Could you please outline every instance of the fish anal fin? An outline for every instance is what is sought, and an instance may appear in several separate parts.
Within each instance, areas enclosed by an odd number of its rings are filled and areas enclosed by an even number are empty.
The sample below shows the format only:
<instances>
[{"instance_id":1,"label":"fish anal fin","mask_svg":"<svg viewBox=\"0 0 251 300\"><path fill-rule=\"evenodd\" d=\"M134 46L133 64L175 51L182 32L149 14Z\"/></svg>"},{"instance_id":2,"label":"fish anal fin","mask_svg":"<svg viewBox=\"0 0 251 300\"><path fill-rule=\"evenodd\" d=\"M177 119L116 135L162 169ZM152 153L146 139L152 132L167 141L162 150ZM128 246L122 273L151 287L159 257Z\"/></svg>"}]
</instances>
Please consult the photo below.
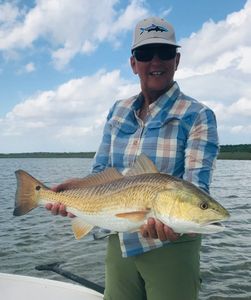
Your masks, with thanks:
<instances>
[{"instance_id":1,"label":"fish anal fin","mask_svg":"<svg viewBox=\"0 0 251 300\"><path fill-rule=\"evenodd\" d=\"M94 226L89 224L88 224L81 219L76 217L72 221L72 229L74 233L74 235L76 239L80 239L86 235L91 231Z\"/></svg>"},{"instance_id":2,"label":"fish anal fin","mask_svg":"<svg viewBox=\"0 0 251 300\"><path fill-rule=\"evenodd\" d=\"M144 210L146 211L136 211L123 213L119 213L115 215L116 217L123 218L127 219L134 222L143 221L146 217L149 212L149 210Z\"/></svg>"},{"instance_id":3,"label":"fish anal fin","mask_svg":"<svg viewBox=\"0 0 251 300\"><path fill-rule=\"evenodd\" d=\"M108 168L103 171L99 173L95 173L83 178L76 179L74 180L74 184L70 187L73 188L82 188L91 186L96 185L104 184L110 182L114 180L123 178L123 175L118 171L114 168Z\"/></svg>"},{"instance_id":4,"label":"fish anal fin","mask_svg":"<svg viewBox=\"0 0 251 300\"><path fill-rule=\"evenodd\" d=\"M123 175L128 176L132 176L144 174L149 173L159 173L158 169L156 167L152 161L144 154L142 153L137 157L135 162L133 166Z\"/></svg>"}]
</instances>

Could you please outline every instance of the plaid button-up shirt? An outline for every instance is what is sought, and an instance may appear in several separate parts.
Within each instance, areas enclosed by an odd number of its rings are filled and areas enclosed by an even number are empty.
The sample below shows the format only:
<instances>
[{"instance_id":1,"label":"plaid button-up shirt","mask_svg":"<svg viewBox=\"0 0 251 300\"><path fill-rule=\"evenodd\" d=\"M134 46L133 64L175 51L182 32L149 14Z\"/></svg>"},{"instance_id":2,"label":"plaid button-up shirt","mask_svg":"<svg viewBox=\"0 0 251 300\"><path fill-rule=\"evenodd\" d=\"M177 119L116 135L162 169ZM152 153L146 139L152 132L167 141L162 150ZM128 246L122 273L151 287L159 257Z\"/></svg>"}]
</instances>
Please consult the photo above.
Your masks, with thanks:
<instances>
[{"instance_id":1,"label":"plaid button-up shirt","mask_svg":"<svg viewBox=\"0 0 251 300\"><path fill-rule=\"evenodd\" d=\"M204 105L193 99L185 95L181 92L177 83L174 83L171 89L150 105L147 117L144 122L138 117L139 111L144 100L142 94L123 100L117 101L109 112L104 130L102 142L95 156L92 172L99 172L108 167L114 167L122 172L131 167L139 154L143 153L149 157L154 163L160 172L165 173L182 178L191 182L208 192L212 174L213 167L218 153L218 139L216 121L213 111ZM122 255L125 257L139 254L161 246L167 243L156 239L143 238L140 234L136 233L119 233Z\"/></svg>"}]
</instances>

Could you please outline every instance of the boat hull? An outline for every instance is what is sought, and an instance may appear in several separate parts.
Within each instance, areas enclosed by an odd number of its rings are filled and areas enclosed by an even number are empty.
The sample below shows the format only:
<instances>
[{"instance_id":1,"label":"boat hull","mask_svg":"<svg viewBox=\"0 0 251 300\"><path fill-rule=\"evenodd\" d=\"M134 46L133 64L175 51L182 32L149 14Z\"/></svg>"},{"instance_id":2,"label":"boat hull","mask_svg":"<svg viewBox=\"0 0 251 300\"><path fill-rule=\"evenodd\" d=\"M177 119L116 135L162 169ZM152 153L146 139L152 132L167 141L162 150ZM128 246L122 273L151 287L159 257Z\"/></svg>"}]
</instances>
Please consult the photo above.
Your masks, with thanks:
<instances>
[{"instance_id":1,"label":"boat hull","mask_svg":"<svg viewBox=\"0 0 251 300\"><path fill-rule=\"evenodd\" d=\"M8 300L25 300L29 299L44 300L56 300L54 299L67 300L71 299L78 300L99 300L103 299L103 295L97 292L85 287L79 285L46 279L19 275L0 273L0 283L1 299Z\"/></svg>"}]
</instances>

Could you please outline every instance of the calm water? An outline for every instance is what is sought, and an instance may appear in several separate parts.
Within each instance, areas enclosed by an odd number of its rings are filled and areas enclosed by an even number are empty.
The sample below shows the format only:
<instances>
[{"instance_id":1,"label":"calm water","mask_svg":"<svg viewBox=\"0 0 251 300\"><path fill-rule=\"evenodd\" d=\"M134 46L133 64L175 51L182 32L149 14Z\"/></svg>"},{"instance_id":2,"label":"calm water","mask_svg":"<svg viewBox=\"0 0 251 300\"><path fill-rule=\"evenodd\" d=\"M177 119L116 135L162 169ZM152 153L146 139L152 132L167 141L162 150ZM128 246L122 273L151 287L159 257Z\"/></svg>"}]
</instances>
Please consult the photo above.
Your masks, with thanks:
<instances>
[{"instance_id":1,"label":"calm water","mask_svg":"<svg viewBox=\"0 0 251 300\"><path fill-rule=\"evenodd\" d=\"M62 268L100 284L104 284L104 260L106 241L91 241L87 239L76 241L72 234L69 219L58 216L54 218L41 207L22 217L12 217L16 185L14 171L18 169L24 169L48 185L54 185L68 178L85 176L89 171L91 160L87 159L0 159L0 272L22 274L59 280L67 280L52 272L35 270L36 265L62 261ZM213 196L221 202L231 213L231 219L227 224L227 230L221 233L205 236L203 242L201 257L201 275L203 281L200 296L200 300L241 299L251 299L251 161L218 161L211 192Z\"/></svg>"}]
</instances>

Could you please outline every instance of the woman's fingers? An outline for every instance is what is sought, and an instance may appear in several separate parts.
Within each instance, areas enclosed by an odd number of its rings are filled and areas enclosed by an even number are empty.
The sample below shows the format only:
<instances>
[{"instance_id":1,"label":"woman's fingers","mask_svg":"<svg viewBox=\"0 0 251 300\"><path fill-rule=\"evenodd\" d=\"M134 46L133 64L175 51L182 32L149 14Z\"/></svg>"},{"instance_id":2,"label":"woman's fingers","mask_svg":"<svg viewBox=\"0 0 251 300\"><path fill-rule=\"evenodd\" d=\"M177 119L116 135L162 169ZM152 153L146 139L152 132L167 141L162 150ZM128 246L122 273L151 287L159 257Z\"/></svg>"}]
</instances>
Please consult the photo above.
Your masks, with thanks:
<instances>
[{"instance_id":1,"label":"woman's fingers","mask_svg":"<svg viewBox=\"0 0 251 300\"><path fill-rule=\"evenodd\" d=\"M66 208L64 204L58 203L47 203L45 206L47 210L52 211L50 212L54 215L60 215L64 217L67 216L71 218L75 217L75 215L71 213L66 211Z\"/></svg>"},{"instance_id":2,"label":"woman's fingers","mask_svg":"<svg viewBox=\"0 0 251 300\"><path fill-rule=\"evenodd\" d=\"M144 224L141 228L141 233L143 237L147 238L147 237L155 239L159 239L162 241L171 240L169 241L174 241L178 239L180 235L176 233L169 227L165 225L160 221L156 219L152 218L150 218L147 220L147 224Z\"/></svg>"}]
</instances>

